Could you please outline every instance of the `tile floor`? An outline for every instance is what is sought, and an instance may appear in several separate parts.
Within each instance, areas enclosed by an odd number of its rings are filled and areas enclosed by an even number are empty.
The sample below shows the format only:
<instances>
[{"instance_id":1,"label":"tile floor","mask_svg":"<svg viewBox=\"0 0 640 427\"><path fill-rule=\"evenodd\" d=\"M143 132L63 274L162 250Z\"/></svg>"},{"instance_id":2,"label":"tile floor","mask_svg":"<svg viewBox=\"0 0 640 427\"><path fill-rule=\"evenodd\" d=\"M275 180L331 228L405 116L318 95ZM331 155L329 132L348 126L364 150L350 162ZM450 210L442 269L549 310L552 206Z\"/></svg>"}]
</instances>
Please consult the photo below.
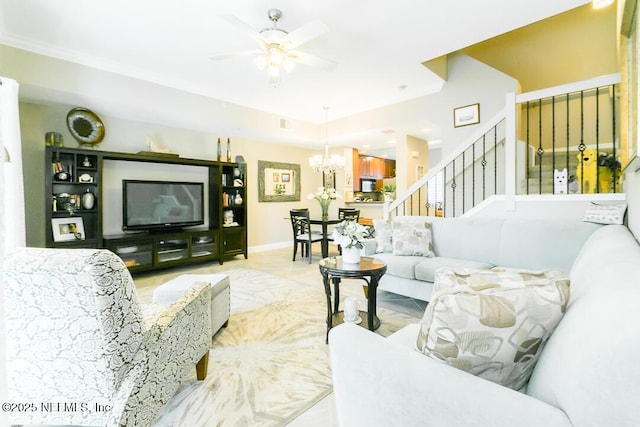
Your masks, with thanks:
<instances>
[{"instance_id":1,"label":"tile floor","mask_svg":"<svg viewBox=\"0 0 640 427\"><path fill-rule=\"evenodd\" d=\"M325 398L309 409L286 426L290 427L336 427L338 424L335 413L333 393ZM418 318L421 318L426 307L426 302L382 291L378 291L378 307L382 307L411 315ZM355 282L354 286L344 285L340 287L341 293L347 296L354 296L362 298L359 288ZM313 259L314 263L310 264L303 262L317 276L310 278L317 282L319 287L322 285L321 278L318 271L317 262L321 258ZM291 261L291 249L284 251L279 251L287 262L293 264ZM277 251L271 251L271 253L263 253L270 255ZM295 264L303 263L297 260ZM349 280L342 280L346 284ZM350 281L357 282L355 279ZM338 255L333 253L329 255Z\"/></svg>"},{"instance_id":2,"label":"tile floor","mask_svg":"<svg viewBox=\"0 0 640 427\"><path fill-rule=\"evenodd\" d=\"M290 248L251 253L248 259L238 256L225 262L216 271L238 268L253 268L309 285L322 287L322 282L318 267L318 262L321 258L319 254L319 248L314 247L313 263L309 264L306 259L302 259L299 254L296 261L292 262L292 249ZM333 393L322 400L287 425L291 427L325 427L338 425L335 415ZM426 302L378 290L378 306L421 318L426 307ZM360 299L364 299L358 280L344 279L340 288L341 297L352 296ZM338 255L336 245L330 245L330 256ZM173 269L170 273L182 274L181 269ZM146 284L152 284L153 280L140 280ZM192 270L199 265L194 265L184 270ZM145 278L143 274L138 278Z\"/></svg>"}]
</instances>

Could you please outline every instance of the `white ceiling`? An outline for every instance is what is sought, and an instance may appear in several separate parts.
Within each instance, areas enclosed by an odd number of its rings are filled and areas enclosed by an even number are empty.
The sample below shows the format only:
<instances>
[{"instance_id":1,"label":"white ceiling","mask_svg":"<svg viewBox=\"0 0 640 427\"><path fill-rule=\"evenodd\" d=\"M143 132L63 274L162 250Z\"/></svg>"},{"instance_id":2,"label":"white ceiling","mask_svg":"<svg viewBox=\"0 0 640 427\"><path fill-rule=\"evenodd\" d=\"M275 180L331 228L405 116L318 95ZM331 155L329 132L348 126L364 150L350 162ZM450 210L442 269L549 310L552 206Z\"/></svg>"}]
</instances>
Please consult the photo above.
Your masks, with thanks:
<instances>
[{"instance_id":1,"label":"white ceiling","mask_svg":"<svg viewBox=\"0 0 640 427\"><path fill-rule=\"evenodd\" d=\"M329 121L426 95L440 88L442 82L421 63L522 26L587 3L583 0L534 1L530 0L360 0L326 0L322 1L280 0L132 0L89 1L75 0L0 0L0 43L148 81L279 115L285 118L318 124L326 121L323 106L329 106ZM231 14L258 30L268 27L267 9L280 8L284 15L278 27L291 31L317 18L329 28L327 33L299 47L303 51L337 62L337 66L331 73L299 64L276 89L268 85L266 71L258 71L249 56L215 61L208 58L214 55L256 48L256 41L221 18L221 14ZM437 139L437 135L419 135L419 129L403 123L405 132L429 139ZM386 137L378 135L371 143L386 144Z\"/></svg>"}]
</instances>

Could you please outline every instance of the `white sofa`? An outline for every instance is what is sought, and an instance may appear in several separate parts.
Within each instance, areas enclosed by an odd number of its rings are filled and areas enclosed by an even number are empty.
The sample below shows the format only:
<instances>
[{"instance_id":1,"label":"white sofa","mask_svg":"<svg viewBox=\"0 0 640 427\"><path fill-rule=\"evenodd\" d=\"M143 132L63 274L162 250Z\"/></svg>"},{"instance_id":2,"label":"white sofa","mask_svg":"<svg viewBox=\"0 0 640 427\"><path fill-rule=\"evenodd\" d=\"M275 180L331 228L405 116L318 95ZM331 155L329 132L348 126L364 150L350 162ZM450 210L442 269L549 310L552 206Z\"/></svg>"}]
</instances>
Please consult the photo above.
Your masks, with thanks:
<instances>
[{"instance_id":1,"label":"white sofa","mask_svg":"<svg viewBox=\"0 0 640 427\"><path fill-rule=\"evenodd\" d=\"M640 308L640 247L626 227L612 224L596 230L581 247L570 272L571 294L567 311L544 348L525 390L515 391L464 372L423 355L415 349L419 325L409 325L386 339L361 327L345 323L330 330L329 342L338 424L345 426L506 426L578 426L640 426ZM522 240L522 246L536 246L535 240Z\"/></svg>"},{"instance_id":2,"label":"white sofa","mask_svg":"<svg viewBox=\"0 0 640 427\"><path fill-rule=\"evenodd\" d=\"M427 221L431 223L434 257L414 256L398 256L391 253L376 253L378 246L375 239L368 239L363 250L363 255L375 257L387 263L387 271L379 282L378 289L426 301L430 299L433 286L434 272L441 267L468 268L490 268L495 266L521 268L535 270L552 267L558 268L568 274L574 259L585 241L591 233L601 226L597 224L572 220L548 220L481 218L449 218L414 216L397 216L394 221L409 222L422 225Z\"/></svg>"}]
</instances>

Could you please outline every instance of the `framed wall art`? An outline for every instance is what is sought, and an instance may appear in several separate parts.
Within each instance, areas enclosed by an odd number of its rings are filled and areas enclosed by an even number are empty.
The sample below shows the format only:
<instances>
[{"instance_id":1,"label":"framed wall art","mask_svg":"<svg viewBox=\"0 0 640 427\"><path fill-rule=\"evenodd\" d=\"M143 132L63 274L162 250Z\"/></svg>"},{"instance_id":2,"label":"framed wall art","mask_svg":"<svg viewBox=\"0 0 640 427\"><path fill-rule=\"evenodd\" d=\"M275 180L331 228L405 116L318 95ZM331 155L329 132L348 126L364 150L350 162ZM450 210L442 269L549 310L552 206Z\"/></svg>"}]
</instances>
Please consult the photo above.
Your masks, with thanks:
<instances>
[{"instance_id":1,"label":"framed wall art","mask_svg":"<svg viewBox=\"0 0 640 427\"><path fill-rule=\"evenodd\" d=\"M325 172L327 173L323 173L323 187L327 189L331 188L336 189L336 183L335 172Z\"/></svg>"},{"instance_id":2,"label":"framed wall art","mask_svg":"<svg viewBox=\"0 0 640 427\"><path fill-rule=\"evenodd\" d=\"M475 104L467 105L468 106L459 107L454 109L454 127L459 127L471 125L480 123L480 109L479 102Z\"/></svg>"},{"instance_id":3,"label":"framed wall art","mask_svg":"<svg viewBox=\"0 0 640 427\"><path fill-rule=\"evenodd\" d=\"M300 164L293 164L258 160L258 198L259 202L277 202L300 201Z\"/></svg>"}]
</instances>

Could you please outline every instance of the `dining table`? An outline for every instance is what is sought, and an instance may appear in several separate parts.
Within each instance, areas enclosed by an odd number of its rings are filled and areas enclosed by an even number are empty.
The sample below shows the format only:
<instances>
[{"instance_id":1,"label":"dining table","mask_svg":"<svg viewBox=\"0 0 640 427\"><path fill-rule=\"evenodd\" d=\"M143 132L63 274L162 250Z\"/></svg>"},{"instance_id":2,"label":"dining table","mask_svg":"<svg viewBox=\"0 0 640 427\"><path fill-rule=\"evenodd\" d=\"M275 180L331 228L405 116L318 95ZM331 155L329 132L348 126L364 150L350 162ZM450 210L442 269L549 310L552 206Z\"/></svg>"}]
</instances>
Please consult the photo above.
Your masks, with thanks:
<instances>
[{"instance_id":1,"label":"dining table","mask_svg":"<svg viewBox=\"0 0 640 427\"><path fill-rule=\"evenodd\" d=\"M333 219L328 218L324 219L310 218L310 225L321 225L322 231L321 249L322 253L322 258L328 257L329 248L328 243L329 243L328 226L338 224L343 220L337 218Z\"/></svg>"}]
</instances>

